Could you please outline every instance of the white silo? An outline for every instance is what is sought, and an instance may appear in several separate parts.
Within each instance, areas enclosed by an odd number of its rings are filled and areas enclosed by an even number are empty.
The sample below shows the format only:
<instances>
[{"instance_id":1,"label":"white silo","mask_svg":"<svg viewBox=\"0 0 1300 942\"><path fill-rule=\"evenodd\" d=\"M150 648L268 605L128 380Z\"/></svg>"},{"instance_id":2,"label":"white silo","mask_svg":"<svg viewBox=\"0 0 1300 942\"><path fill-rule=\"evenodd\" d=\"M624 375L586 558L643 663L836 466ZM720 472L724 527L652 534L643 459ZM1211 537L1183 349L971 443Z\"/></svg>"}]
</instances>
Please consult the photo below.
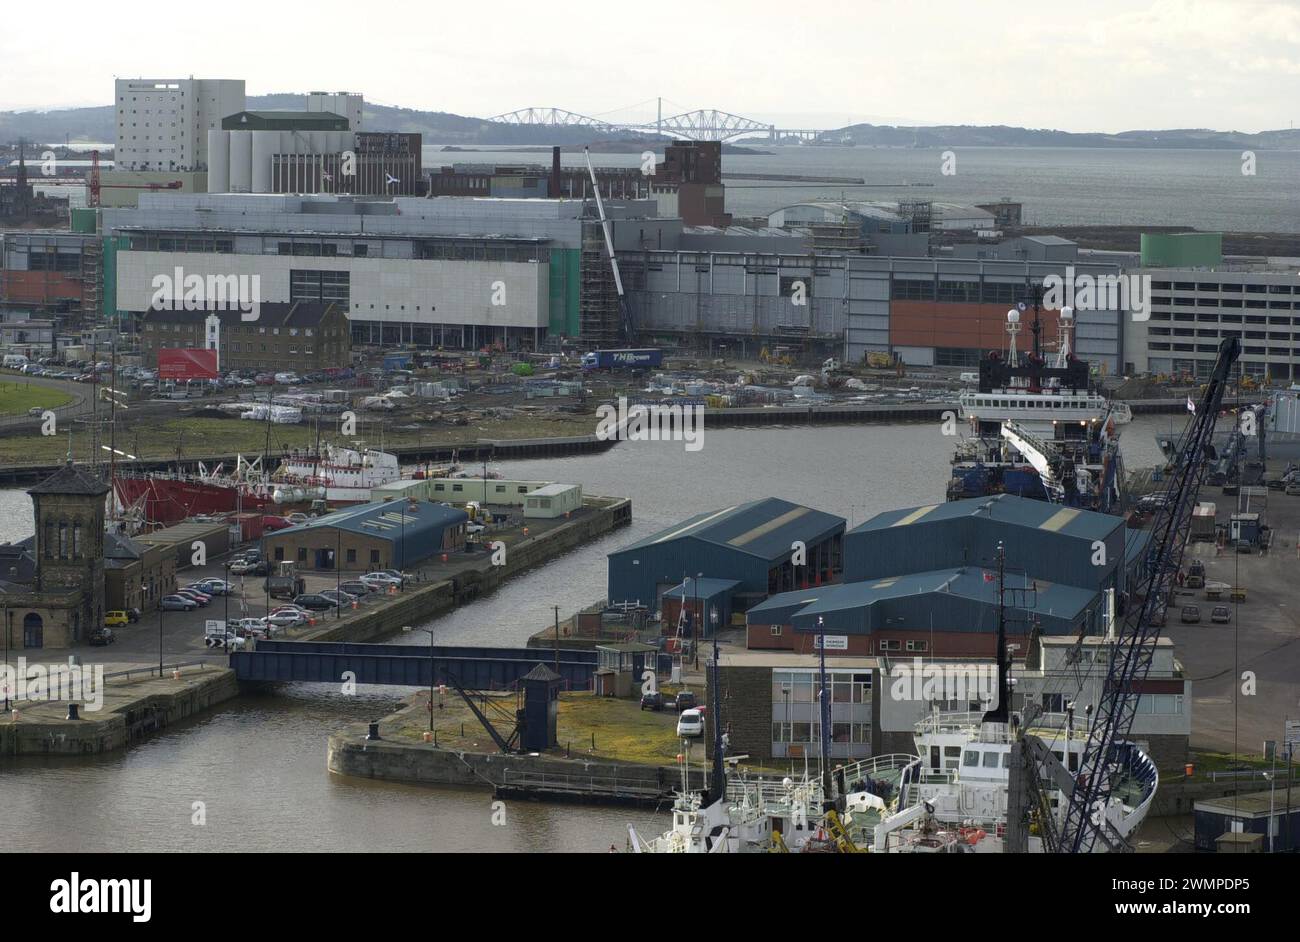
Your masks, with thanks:
<instances>
[{"instance_id":1,"label":"white silo","mask_svg":"<svg viewBox=\"0 0 1300 942\"><path fill-rule=\"evenodd\" d=\"M272 158L279 148L279 133L272 131L253 131L251 154L252 168L251 190L256 193L268 193L272 191Z\"/></svg>"},{"instance_id":2,"label":"white silo","mask_svg":"<svg viewBox=\"0 0 1300 942\"><path fill-rule=\"evenodd\" d=\"M230 135L229 178L230 192L241 193L251 192L252 176L252 130L231 130Z\"/></svg>"},{"instance_id":3,"label":"white silo","mask_svg":"<svg viewBox=\"0 0 1300 942\"><path fill-rule=\"evenodd\" d=\"M229 192L229 162L230 132L219 129L208 129L207 136L208 168L207 193L222 193Z\"/></svg>"}]
</instances>

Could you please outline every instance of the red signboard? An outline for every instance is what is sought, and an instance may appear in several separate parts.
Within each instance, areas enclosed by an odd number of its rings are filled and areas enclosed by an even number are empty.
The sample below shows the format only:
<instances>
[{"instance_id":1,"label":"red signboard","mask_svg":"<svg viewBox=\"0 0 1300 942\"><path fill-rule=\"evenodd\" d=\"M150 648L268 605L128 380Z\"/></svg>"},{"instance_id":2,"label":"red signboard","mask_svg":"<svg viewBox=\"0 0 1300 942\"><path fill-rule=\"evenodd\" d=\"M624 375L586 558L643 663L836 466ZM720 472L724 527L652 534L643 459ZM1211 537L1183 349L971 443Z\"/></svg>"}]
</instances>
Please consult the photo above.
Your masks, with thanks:
<instances>
[{"instance_id":1,"label":"red signboard","mask_svg":"<svg viewBox=\"0 0 1300 942\"><path fill-rule=\"evenodd\" d=\"M200 380L213 379L219 377L217 350L190 348L163 348L158 351L158 376L160 380Z\"/></svg>"}]
</instances>

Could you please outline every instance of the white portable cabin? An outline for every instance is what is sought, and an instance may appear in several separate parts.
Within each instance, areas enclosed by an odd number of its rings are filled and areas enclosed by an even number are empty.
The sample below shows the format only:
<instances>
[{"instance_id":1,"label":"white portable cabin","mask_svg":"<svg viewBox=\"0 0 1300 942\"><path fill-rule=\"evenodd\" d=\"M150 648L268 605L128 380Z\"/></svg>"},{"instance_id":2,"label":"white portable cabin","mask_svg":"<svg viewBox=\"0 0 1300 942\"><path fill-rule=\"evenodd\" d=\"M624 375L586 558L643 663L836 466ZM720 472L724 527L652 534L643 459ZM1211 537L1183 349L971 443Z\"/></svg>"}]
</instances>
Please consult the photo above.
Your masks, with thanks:
<instances>
[{"instance_id":1,"label":"white portable cabin","mask_svg":"<svg viewBox=\"0 0 1300 942\"><path fill-rule=\"evenodd\" d=\"M580 485L555 483L528 493L524 507L524 518L551 519L563 517L566 513L580 509L582 505L582 490Z\"/></svg>"}]
</instances>

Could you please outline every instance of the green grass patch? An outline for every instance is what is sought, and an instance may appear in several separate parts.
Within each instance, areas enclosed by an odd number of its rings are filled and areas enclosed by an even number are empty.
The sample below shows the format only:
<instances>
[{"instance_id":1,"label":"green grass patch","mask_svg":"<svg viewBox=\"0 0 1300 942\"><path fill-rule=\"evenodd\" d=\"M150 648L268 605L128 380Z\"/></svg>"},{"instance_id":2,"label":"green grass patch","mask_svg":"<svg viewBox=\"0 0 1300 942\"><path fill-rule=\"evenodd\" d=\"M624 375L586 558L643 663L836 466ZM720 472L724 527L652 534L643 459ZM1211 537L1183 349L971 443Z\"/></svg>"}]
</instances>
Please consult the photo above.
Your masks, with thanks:
<instances>
[{"instance_id":1,"label":"green grass patch","mask_svg":"<svg viewBox=\"0 0 1300 942\"><path fill-rule=\"evenodd\" d=\"M72 401L72 395L40 385L29 385L20 381L12 382L0 382L0 416L8 416L26 414L31 408L52 409L60 407Z\"/></svg>"}]
</instances>

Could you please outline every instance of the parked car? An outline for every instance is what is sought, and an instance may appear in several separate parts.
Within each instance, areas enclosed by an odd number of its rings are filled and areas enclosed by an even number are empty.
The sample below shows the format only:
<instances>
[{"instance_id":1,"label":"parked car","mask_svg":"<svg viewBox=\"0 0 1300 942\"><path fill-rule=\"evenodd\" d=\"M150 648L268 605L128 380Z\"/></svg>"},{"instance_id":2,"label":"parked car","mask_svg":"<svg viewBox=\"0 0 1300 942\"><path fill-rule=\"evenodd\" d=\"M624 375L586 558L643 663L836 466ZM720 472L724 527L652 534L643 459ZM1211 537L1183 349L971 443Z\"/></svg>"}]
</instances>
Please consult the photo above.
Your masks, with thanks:
<instances>
[{"instance_id":1,"label":"parked car","mask_svg":"<svg viewBox=\"0 0 1300 942\"><path fill-rule=\"evenodd\" d=\"M231 594L235 588L229 583L219 579L210 579L199 582L190 584L190 587L214 596L222 596Z\"/></svg>"},{"instance_id":2,"label":"parked car","mask_svg":"<svg viewBox=\"0 0 1300 942\"><path fill-rule=\"evenodd\" d=\"M1201 619L1199 607L1195 606L1183 606L1180 618L1181 622L1191 624L1199 623Z\"/></svg>"},{"instance_id":3,"label":"parked car","mask_svg":"<svg viewBox=\"0 0 1300 942\"><path fill-rule=\"evenodd\" d=\"M698 737L704 734L704 721L702 713L697 709L688 709L681 713L677 723L676 732L679 737Z\"/></svg>"},{"instance_id":4,"label":"parked car","mask_svg":"<svg viewBox=\"0 0 1300 942\"><path fill-rule=\"evenodd\" d=\"M127 625L130 619L127 612L123 610L112 610L105 613L104 624L107 627L115 627Z\"/></svg>"},{"instance_id":5,"label":"parked car","mask_svg":"<svg viewBox=\"0 0 1300 942\"><path fill-rule=\"evenodd\" d=\"M100 646L111 644L116 640L115 635L111 628L107 627L93 628L89 633L88 638L89 645Z\"/></svg>"},{"instance_id":6,"label":"parked car","mask_svg":"<svg viewBox=\"0 0 1300 942\"><path fill-rule=\"evenodd\" d=\"M359 598L363 598L376 590L372 587L359 580L344 581L338 586L341 590Z\"/></svg>"},{"instance_id":7,"label":"parked car","mask_svg":"<svg viewBox=\"0 0 1300 942\"><path fill-rule=\"evenodd\" d=\"M400 583L391 577L383 573L368 573L360 577L361 582L375 591L383 592L387 590L389 586L396 586Z\"/></svg>"},{"instance_id":8,"label":"parked car","mask_svg":"<svg viewBox=\"0 0 1300 942\"><path fill-rule=\"evenodd\" d=\"M659 691L654 691L643 694L640 701L640 709L643 710L661 711L664 706L664 700L662 695Z\"/></svg>"},{"instance_id":9,"label":"parked car","mask_svg":"<svg viewBox=\"0 0 1300 942\"><path fill-rule=\"evenodd\" d=\"M33 407L28 410L28 416L38 418L43 416L45 410L40 407Z\"/></svg>"},{"instance_id":10,"label":"parked car","mask_svg":"<svg viewBox=\"0 0 1300 942\"><path fill-rule=\"evenodd\" d=\"M258 567L259 563L256 561L248 559L237 559L231 561L229 569L231 573L238 575L254 574L254 570Z\"/></svg>"},{"instance_id":11,"label":"parked car","mask_svg":"<svg viewBox=\"0 0 1300 942\"><path fill-rule=\"evenodd\" d=\"M303 594L296 596L293 600L294 604L312 611L326 611L337 607L335 602L322 594Z\"/></svg>"},{"instance_id":12,"label":"parked car","mask_svg":"<svg viewBox=\"0 0 1300 942\"><path fill-rule=\"evenodd\" d=\"M180 595L169 595L163 597L160 602L160 606L163 610L174 611L183 611L187 612L194 611L199 607L198 603L193 600Z\"/></svg>"},{"instance_id":13,"label":"parked car","mask_svg":"<svg viewBox=\"0 0 1300 942\"><path fill-rule=\"evenodd\" d=\"M677 693L674 703L674 707L678 712L682 712L696 708L698 704L695 692L684 690Z\"/></svg>"},{"instance_id":14,"label":"parked car","mask_svg":"<svg viewBox=\"0 0 1300 942\"><path fill-rule=\"evenodd\" d=\"M340 590L331 589L321 590L320 594L335 602L341 607L349 607L353 602L357 600L357 596L351 594Z\"/></svg>"},{"instance_id":15,"label":"parked car","mask_svg":"<svg viewBox=\"0 0 1300 942\"><path fill-rule=\"evenodd\" d=\"M211 596L193 589L181 588L176 591L177 595L190 599L201 607L206 607L212 600Z\"/></svg>"},{"instance_id":16,"label":"parked car","mask_svg":"<svg viewBox=\"0 0 1300 942\"><path fill-rule=\"evenodd\" d=\"M1216 606L1212 609L1211 618L1212 622L1222 624L1230 622L1231 618L1231 610L1226 606Z\"/></svg>"},{"instance_id":17,"label":"parked car","mask_svg":"<svg viewBox=\"0 0 1300 942\"><path fill-rule=\"evenodd\" d=\"M389 569L385 570L380 570L379 574L387 576L394 581L400 586L409 578L408 574L402 572L397 570Z\"/></svg>"},{"instance_id":18,"label":"parked car","mask_svg":"<svg viewBox=\"0 0 1300 942\"><path fill-rule=\"evenodd\" d=\"M274 612L264 618L265 623L280 629L294 627L305 622L307 618L297 611L285 611L280 611Z\"/></svg>"},{"instance_id":19,"label":"parked car","mask_svg":"<svg viewBox=\"0 0 1300 942\"><path fill-rule=\"evenodd\" d=\"M205 634L205 645L209 648L215 648L227 650L236 650L245 646L246 642L236 631L227 627L208 630Z\"/></svg>"}]
</instances>

